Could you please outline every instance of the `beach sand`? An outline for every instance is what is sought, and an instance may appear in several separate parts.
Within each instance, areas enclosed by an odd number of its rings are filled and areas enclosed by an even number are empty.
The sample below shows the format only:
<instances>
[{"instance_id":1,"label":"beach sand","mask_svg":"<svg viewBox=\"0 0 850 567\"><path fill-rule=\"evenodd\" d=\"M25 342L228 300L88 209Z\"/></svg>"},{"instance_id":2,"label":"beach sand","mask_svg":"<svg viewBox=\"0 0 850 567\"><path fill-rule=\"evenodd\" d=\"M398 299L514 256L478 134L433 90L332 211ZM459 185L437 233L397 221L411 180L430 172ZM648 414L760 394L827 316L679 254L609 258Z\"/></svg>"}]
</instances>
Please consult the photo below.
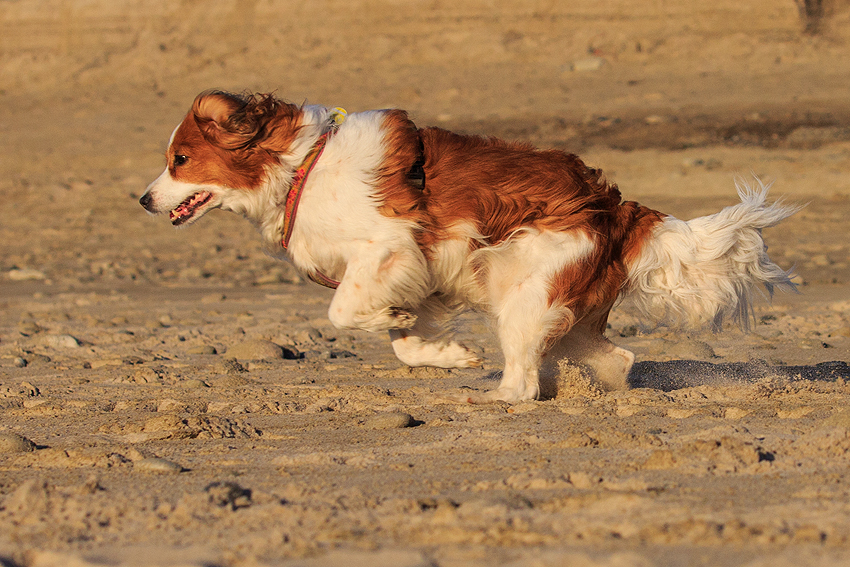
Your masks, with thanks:
<instances>
[{"instance_id":1,"label":"beach sand","mask_svg":"<svg viewBox=\"0 0 850 567\"><path fill-rule=\"evenodd\" d=\"M707 3L604 0L583 5L556 2L282 1L163 2L27 0L0 3L0 563L5 567L102 566L542 566L846 565L850 560L850 207L850 9L840 2L829 3L818 34L809 34L793 0ZM565 367L553 398L514 404L466 405L449 402L444 394L494 388L501 360L489 322L475 313L462 316L458 334L487 359L483 370L409 369L396 360L385 335L333 329L325 315L332 292L307 281L288 265L265 256L259 237L245 219L215 211L191 227L174 231L165 217L148 217L136 201L161 170L166 141L197 93L208 88L273 92L284 98L360 110L393 106L408 109L416 123L515 139L578 153L619 185L625 197L687 220L736 203L735 175L774 183L771 196L808 206L765 236L774 262L796 271L800 292L757 302L752 333L643 329L625 305L613 311L607 336L638 355L629 391L602 392L577 369Z\"/></svg>"}]
</instances>

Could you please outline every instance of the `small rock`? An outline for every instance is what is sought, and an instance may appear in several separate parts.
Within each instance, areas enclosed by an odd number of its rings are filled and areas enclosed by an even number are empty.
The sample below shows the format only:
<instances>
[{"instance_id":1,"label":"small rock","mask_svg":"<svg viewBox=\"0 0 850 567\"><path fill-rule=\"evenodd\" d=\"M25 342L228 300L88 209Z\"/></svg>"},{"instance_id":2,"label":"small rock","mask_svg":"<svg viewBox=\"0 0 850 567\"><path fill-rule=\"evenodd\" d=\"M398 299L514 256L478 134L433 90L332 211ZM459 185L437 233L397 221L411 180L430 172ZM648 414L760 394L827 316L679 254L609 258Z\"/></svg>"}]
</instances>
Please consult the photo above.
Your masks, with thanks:
<instances>
[{"instance_id":1,"label":"small rock","mask_svg":"<svg viewBox=\"0 0 850 567\"><path fill-rule=\"evenodd\" d=\"M29 439L13 432L4 431L0 433L0 454L7 454L27 452L31 452L36 449L36 445Z\"/></svg>"},{"instance_id":2,"label":"small rock","mask_svg":"<svg viewBox=\"0 0 850 567\"><path fill-rule=\"evenodd\" d=\"M227 351L227 355L238 360L259 360L280 359L284 357L283 348L276 344L266 340L251 340L229 347Z\"/></svg>"},{"instance_id":3,"label":"small rock","mask_svg":"<svg viewBox=\"0 0 850 567\"><path fill-rule=\"evenodd\" d=\"M53 348L78 348L80 345L78 340L73 336L66 334L59 334L57 335L48 335L43 337L40 342L45 346Z\"/></svg>"},{"instance_id":4,"label":"small rock","mask_svg":"<svg viewBox=\"0 0 850 567\"><path fill-rule=\"evenodd\" d=\"M43 272L35 269L27 268L21 268L19 269L13 269L6 273L10 280L15 281L38 280L44 280L46 277Z\"/></svg>"},{"instance_id":5,"label":"small rock","mask_svg":"<svg viewBox=\"0 0 850 567\"><path fill-rule=\"evenodd\" d=\"M174 474L183 472L185 470L181 465L165 459L157 457L150 457L133 462L134 469L147 472Z\"/></svg>"},{"instance_id":6,"label":"small rock","mask_svg":"<svg viewBox=\"0 0 850 567\"><path fill-rule=\"evenodd\" d=\"M368 429L394 429L412 427L415 423L414 418L409 414L402 412L386 412L367 417L364 422L364 427Z\"/></svg>"},{"instance_id":7,"label":"small rock","mask_svg":"<svg viewBox=\"0 0 850 567\"><path fill-rule=\"evenodd\" d=\"M194 346L187 349L187 354L209 355L213 355L217 354L216 348L210 345L200 345L198 346Z\"/></svg>"},{"instance_id":8,"label":"small rock","mask_svg":"<svg viewBox=\"0 0 850 567\"><path fill-rule=\"evenodd\" d=\"M27 360L21 357L15 357L13 361L14 366L20 368L22 368L26 367L28 363Z\"/></svg>"}]
</instances>

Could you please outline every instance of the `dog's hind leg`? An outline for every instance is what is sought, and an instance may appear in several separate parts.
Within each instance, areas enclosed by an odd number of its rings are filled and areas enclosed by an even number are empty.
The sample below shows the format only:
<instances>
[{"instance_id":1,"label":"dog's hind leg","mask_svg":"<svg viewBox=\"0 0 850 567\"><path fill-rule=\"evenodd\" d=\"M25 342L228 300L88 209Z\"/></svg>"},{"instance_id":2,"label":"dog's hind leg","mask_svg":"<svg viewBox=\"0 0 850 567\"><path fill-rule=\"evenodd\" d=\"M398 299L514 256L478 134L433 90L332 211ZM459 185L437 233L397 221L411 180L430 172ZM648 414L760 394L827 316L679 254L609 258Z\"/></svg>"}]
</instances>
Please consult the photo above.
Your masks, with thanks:
<instances>
[{"instance_id":1,"label":"dog's hind leg","mask_svg":"<svg viewBox=\"0 0 850 567\"><path fill-rule=\"evenodd\" d=\"M502 400L509 402L537 399L540 393L539 378L539 369L543 352L547 339L553 330L568 324L572 318L572 314L569 310L548 305L546 295L530 289L528 293L515 293L508 296L508 300L501 304L497 318L497 331L505 359L502 379L497 389L484 393L465 396L465 401L472 403L483 403Z\"/></svg>"},{"instance_id":2,"label":"dog's hind leg","mask_svg":"<svg viewBox=\"0 0 850 567\"><path fill-rule=\"evenodd\" d=\"M559 370L558 363L563 359L589 367L597 383L606 390L620 390L628 388L628 376L635 359L634 353L616 346L604 336L598 323L583 321L573 327L568 334L555 343L543 358L543 364L541 368L541 380L555 383Z\"/></svg>"},{"instance_id":3,"label":"dog's hind leg","mask_svg":"<svg viewBox=\"0 0 850 567\"><path fill-rule=\"evenodd\" d=\"M552 278L561 270L578 262L593 250L593 241L582 232L542 232L527 230L513 240L496 247L482 250L488 302L496 321L497 332L505 359L501 383L497 389L486 393L467 396L465 400L474 403L490 402L499 400L511 402L538 398L540 392L539 373L541 358L553 334L567 334L575 322L575 314L568 307L551 302Z\"/></svg>"},{"instance_id":4,"label":"dog's hind leg","mask_svg":"<svg viewBox=\"0 0 850 567\"><path fill-rule=\"evenodd\" d=\"M443 368L467 368L480 366L483 362L478 355L465 346L449 338L445 329L440 323L441 315L445 315L446 309L440 301L432 297L427 300L414 312L417 317L416 323L409 329L391 329L389 333L394 351L399 360L410 366L433 366Z\"/></svg>"}]
</instances>

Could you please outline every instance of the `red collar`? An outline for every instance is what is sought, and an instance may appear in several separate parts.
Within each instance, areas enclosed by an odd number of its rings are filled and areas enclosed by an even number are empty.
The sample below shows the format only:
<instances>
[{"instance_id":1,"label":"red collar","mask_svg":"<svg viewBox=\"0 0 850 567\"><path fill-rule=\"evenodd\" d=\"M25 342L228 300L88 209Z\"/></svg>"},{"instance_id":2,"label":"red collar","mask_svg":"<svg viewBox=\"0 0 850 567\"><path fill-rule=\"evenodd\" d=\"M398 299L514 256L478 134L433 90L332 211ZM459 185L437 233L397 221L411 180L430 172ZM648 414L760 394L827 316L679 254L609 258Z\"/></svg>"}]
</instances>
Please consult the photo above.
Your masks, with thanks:
<instances>
[{"instance_id":1,"label":"red collar","mask_svg":"<svg viewBox=\"0 0 850 567\"><path fill-rule=\"evenodd\" d=\"M301 196L305 187L307 178L324 150L332 130L321 135L301 164L296 172L286 197L281 244L284 249L288 249ZM307 275L312 281L335 290L341 283L328 277L316 269L315 273L309 271Z\"/></svg>"}]
</instances>

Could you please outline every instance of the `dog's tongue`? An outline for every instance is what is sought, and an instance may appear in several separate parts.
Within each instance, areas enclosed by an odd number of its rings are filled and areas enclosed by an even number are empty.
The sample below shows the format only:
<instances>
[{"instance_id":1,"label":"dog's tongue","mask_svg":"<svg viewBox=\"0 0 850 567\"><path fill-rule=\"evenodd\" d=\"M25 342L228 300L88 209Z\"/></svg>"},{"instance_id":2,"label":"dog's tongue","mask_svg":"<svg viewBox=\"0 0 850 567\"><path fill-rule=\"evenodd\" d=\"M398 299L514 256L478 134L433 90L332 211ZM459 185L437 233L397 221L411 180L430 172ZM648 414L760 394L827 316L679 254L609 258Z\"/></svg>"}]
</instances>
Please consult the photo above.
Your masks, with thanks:
<instances>
[{"instance_id":1,"label":"dog's tongue","mask_svg":"<svg viewBox=\"0 0 850 567\"><path fill-rule=\"evenodd\" d=\"M169 216L172 221L179 220L187 216L191 216L197 206L206 202L210 198L210 193L203 191L192 195L174 209L170 211Z\"/></svg>"}]
</instances>

